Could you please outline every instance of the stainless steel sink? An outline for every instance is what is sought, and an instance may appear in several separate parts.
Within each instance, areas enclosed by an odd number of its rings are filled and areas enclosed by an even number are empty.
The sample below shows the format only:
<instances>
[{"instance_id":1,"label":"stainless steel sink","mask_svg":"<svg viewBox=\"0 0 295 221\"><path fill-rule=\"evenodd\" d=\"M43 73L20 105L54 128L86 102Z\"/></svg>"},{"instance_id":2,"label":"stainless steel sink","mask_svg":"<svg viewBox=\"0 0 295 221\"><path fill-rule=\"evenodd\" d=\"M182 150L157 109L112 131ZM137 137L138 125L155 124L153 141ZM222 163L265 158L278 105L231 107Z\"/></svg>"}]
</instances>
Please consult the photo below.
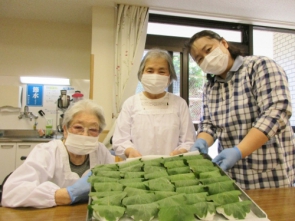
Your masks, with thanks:
<instances>
[{"instance_id":1,"label":"stainless steel sink","mask_svg":"<svg viewBox=\"0 0 295 221\"><path fill-rule=\"evenodd\" d=\"M1 130L0 133L0 138L39 138L39 135L37 130Z\"/></svg>"},{"instance_id":2,"label":"stainless steel sink","mask_svg":"<svg viewBox=\"0 0 295 221\"><path fill-rule=\"evenodd\" d=\"M51 137L40 137L38 131L36 130L0 130L0 142L44 142L52 140L52 139L56 137L49 138Z\"/></svg>"}]
</instances>

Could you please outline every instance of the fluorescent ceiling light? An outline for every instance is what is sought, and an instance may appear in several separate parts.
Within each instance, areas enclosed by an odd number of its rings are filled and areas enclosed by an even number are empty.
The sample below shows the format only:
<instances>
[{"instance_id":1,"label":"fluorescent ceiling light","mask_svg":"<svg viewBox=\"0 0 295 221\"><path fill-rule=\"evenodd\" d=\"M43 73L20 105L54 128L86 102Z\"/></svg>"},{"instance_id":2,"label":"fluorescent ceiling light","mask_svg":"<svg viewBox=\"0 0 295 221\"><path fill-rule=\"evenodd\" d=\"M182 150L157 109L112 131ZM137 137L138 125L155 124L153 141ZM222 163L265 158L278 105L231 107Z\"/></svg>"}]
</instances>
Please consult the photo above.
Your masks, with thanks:
<instances>
[{"instance_id":1,"label":"fluorescent ceiling light","mask_svg":"<svg viewBox=\"0 0 295 221\"><path fill-rule=\"evenodd\" d=\"M21 83L28 84L41 84L58 85L70 85L70 80L65 78L57 78L39 77L20 77L20 79Z\"/></svg>"}]
</instances>

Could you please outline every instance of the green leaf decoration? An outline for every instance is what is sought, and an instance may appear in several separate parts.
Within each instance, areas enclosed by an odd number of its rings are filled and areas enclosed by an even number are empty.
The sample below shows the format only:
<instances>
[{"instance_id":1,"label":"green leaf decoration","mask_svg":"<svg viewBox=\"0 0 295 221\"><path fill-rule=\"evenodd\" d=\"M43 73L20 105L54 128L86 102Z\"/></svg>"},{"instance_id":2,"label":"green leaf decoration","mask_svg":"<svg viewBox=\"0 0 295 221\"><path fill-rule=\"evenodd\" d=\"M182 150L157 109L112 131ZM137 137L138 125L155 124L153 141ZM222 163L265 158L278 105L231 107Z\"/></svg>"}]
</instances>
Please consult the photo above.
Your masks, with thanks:
<instances>
[{"instance_id":1,"label":"green leaf decoration","mask_svg":"<svg viewBox=\"0 0 295 221\"><path fill-rule=\"evenodd\" d=\"M148 180L149 179L153 179L163 177L168 177L168 175L167 171L155 171L157 172L145 174L144 177L144 178Z\"/></svg>"},{"instance_id":2,"label":"green leaf decoration","mask_svg":"<svg viewBox=\"0 0 295 221\"><path fill-rule=\"evenodd\" d=\"M131 166L138 165L143 165L143 162L139 159L135 159L137 160L125 161L119 162L118 165L119 170L124 170L122 169L127 168Z\"/></svg>"},{"instance_id":3,"label":"green leaf decoration","mask_svg":"<svg viewBox=\"0 0 295 221\"><path fill-rule=\"evenodd\" d=\"M187 163L190 167L195 166L203 166L214 167L214 165L210 160L206 159L200 159L194 160L191 159L187 160Z\"/></svg>"},{"instance_id":4,"label":"green leaf decoration","mask_svg":"<svg viewBox=\"0 0 295 221\"><path fill-rule=\"evenodd\" d=\"M96 199L104 197L113 195L118 194L123 192L121 191L105 191L103 192L90 192L89 195L93 200L97 200Z\"/></svg>"},{"instance_id":5,"label":"green leaf decoration","mask_svg":"<svg viewBox=\"0 0 295 221\"><path fill-rule=\"evenodd\" d=\"M110 171L98 170L95 172L94 173L95 176L108 177L120 179L122 178L121 175L122 173L119 171Z\"/></svg>"},{"instance_id":6,"label":"green leaf decoration","mask_svg":"<svg viewBox=\"0 0 295 221\"><path fill-rule=\"evenodd\" d=\"M219 173L219 169L216 167L210 167L212 166L207 167L207 166L194 165L190 167L190 168L197 177L199 177L199 174L205 172L218 171Z\"/></svg>"},{"instance_id":7,"label":"green leaf decoration","mask_svg":"<svg viewBox=\"0 0 295 221\"><path fill-rule=\"evenodd\" d=\"M156 201L156 198L154 193L144 193L146 194L135 195L127 197L125 197L122 201L122 205L126 206L129 205L145 204L152 203Z\"/></svg>"},{"instance_id":8,"label":"green leaf decoration","mask_svg":"<svg viewBox=\"0 0 295 221\"><path fill-rule=\"evenodd\" d=\"M164 163L164 167L168 169L171 168L182 167L187 166L182 159L178 159L180 160L169 161Z\"/></svg>"},{"instance_id":9,"label":"green leaf decoration","mask_svg":"<svg viewBox=\"0 0 295 221\"><path fill-rule=\"evenodd\" d=\"M88 181L91 185L90 200L88 207L88 212L92 219L103 220L124 220L145 221L157 220L160 221L194 221L198 219L205 220L214 220L217 209L224 214L225 218L244 219L250 210L251 201L244 203L240 197L242 191L235 185L235 181L225 174L203 154L198 155L180 155L172 157L159 157L155 159L142 158L115 164L99 165L94 167Z\"/></svg>"},{"instance_id":10,"label":"green leaf decoration","mask_svg":"<svg viewBox=\"0 0 295 221\"><path fill-rule=\"evenodd\" d=\"M115 182L105 182L101 183L94 183L94 187L95 191L99 192L108 191L123 191L123 185L119 183Z\"/></svg>"},{"instance_id":11,"label":"green leaf decoration","mask_svg":"<svg viewBox=\"0 0 295 221\"><path fill-rule=\"evenodd\" d=\"M154 191L154 193L156 197L156 201L172 196L180 194L179 193L172 191L174 192L170 191L172 192L168 191Z\"/></svg>"},{"instance_id":12,"label":"green leaf decoration","mask_svg":"<svg viewBox=\"0 0 295 221\"><path fill-rule=\"evenodd\" d=\"M191 179L187 180L177 180L173 181L173 183L176 188L178 187L189 186L197 185L201 182L197 179Z\"/></svg>"},{"instance_id":13,"label":"green leaf decoration","mask_svg":"<svg viewBox=\"0 0 295 221\"><path fill-rule=\"evenodd\" d=\"M187 162L189 160L197 160L204 159L203 155L199 154L197 155L183 155L182 158L184 160Z\"/></svg>"},{"instance_id":14,"label":"green leaf decoration","mask_svg":"<svg viewBox=\"0 0 295 221\"><path fill-rule=\"evenodd\" d=\"M185 200L184 195L186 194L176 194L178 195L174 195L157 201L157 202L160 207L160 208L170 206L177 206L178 204L178 206L182 205L181 206L185 205Z\"/></svg>"},{"instance_id":15,"label":"green leaf decoration","mask_svg":"<svg viewBox=\"0 0 295 221\"><path fill-rule=\"evenodd\" d=\"M231 190L233 191L224 192L208 196L207 199L207 201L213 201L216 206L224 205L227 204L237 202L239 202L239 196L241 195L241 191L237 190Z\"/></svg>"},{"instance_id":16,"label":"green leaf decoration","mask_svg":"<svg viewBox=\"0 0 295 221\"><path fill-rule=\"evenodd\" d=\"M152 220L155 216L157 216L159 210L158 205L157 203L150 203L146 204L132 205L127 205L126 208L126 212L128 216L133 218L134 220L135 221L148 221Z\"/></svg>"},{"instance_id":17,"label":"green leaf decoration","mask_svg":"<svg viewBox=\"0 0 295 221\"><path fill-rule=\"evenodd\" d=\"M125 172L124 178L126 179L139 178L143 178L145 173L142 171L140 172Z\"/></svg>"},{"instance_id":18,"label":"green leaf decoration","mask_svg":"<svg viewBox=\"0 0 295 221\"><path fill-rule=\"evenodd\" d=\"M216 209L214 205L214 203L206 202L199 202L197 203L192 205L194 212L194 213L199 219L204 220L213 220L213 217L216 213Z\"/></svg>"},{"instance_id":19,"label":"green leaf decoration","mask_svg":"<svg viewBox=\"0 0 295 221\"><path fill-rule=\"evenodd\" d=\"M206 188L208 188L209 195L212 195L220 193L229 191L234 190L235 190L235 188L233 184L234 184L234 181L230 180L231 181L227 181L219 182L207 185Z\"/></svg>"},{"instance_id":20,"label":"green leaf decoration","mask_svg":"<svg viewBox=\"0 0 295 221\"><path fill-rule=\"evenodd\" d=\"M138 172L142 171L143 163L141 162L140 164L130 165L132 166L121 168L119 168L119 171L124 172L128 172L126 171L133 172Z\"/></svg>"},{"instance_id":21,"label":"green leaf decoration","mask_svg":"<svg viewBox=\"0 0 295 221\"><path fill-rule=\"evenodd\" d=\"M174 161L178 161L183 159L182 158L180 155L175 155L177 156L167 157L163 157L162 160L163 158L162 162L163 166L166 162Z\"/></svg>"},{"instance_id":22,"label":"green leaf decoration","mask_svg":"<svg viewBox=\"0 0 295 221\"><path fill-rule=\"evenodd\" d=\"M181 193L187 193L185 194L195 193L206 192L205 187L206 186L200 185L196 185L194 186L188 186L180 187L176 188L176 192Z\"/></svg>"},{"instance_id":23,"label":"green leaf decoration","mask_svg":"<svg viewBox=\"0 0 295 221\"><path fill-rule=\"evenodd\" d=\"M175 206L171 206L161 207L159 211L158 216L159 221L195 221L196 219L194 216L193 209L192 211L192 206L189 205L185 206L181 206L177 205Z\"/></svg>"},{"instance_id":24,"label":"green leaf decoration","mask_svg":"<svg viewBox=\"0 0 295 221\"><path fill-rule=\"evenodd\" d=\"M115 178L100 176L91 176L88 178L88 182L91 184L93 184L99 182L118 182L119 180L119 178Z\"/></svg>"},{"instance_id":25,"label":"green leaf decoration","mask_svg":"<svg viewBox=\"0 0 295 221\"><path fill-rule=\"evenodd\" d=\"M170 182L170 180L164 177L160 177L162 178L151 179L153 180L147 181L148 185L148 187L150 190L157 191L165 190L168 191L174 191L175 189L174 185Z\"/></svg>"},{"instance_id":26,"label":"green leaf decoration","mask_svg":"<svg viewBox=\"0 0 295 221\"><path fill-rule=\"evenodd\" d=\"M132 182L128 183L124 183L123 185L126 187L133 187L134 188L146 190L147 188L145 183L143 182Z\"/></svg>"},{"instance_id":27,"label":"green leaf decoration","mask_svg":"<svg viewBox=\"0 0 295 221\"><path fill-rule=\"evenodd\" d=\"M163 158L157 158L155 159L143 161L144 166L161 166L163 161Z\"/></svg>"},{"instance_id":28,"label":"green leaf decoration","mask_svg":"<svg viewBox=\"0 0 295 221\"><path fill-rule=\"evenodd\" d=\"M116 206L112 206L98 205L96 204L92 206L93 211L93 215L96 220L114 221L116 221L118 220L124 215L125 209L124 207Z\"/></svg>"},{"instance_id":29,"label":"green leaf decoration","mask_svg":"<svg viewBox=\"0 0 295 221\"><path fill-rule=\"evenodd\" d=\"M129 179L124 179L118 180L118 182L124 185L124 184L129 183L137 182L141 182L145 179L143 178L127 178Z\"/></svg>"},{"instance_id":30,"label":"green leaf decoration","mask_svg":"<svg viewBox=\"0 0 295 221\"><path fill-rule=\"evenodd\" d=\"M242 201L234 203L223 205L216 208L217 213L224 215L227 219L245 219L247 214L250 213L251 201L247 200L246 201Z\"/></svg>"},{"instance_id":31,"label":"green leaf decoration","mask_svg":"<svg viewBox=\"0 0 295 221\"><path fill-rule=\"evenodd\" d=\"M189 167L187 166L183 166L185 167L181 167L171 168L167 169L167 171L169 175L174 175L179 174L190 173L191 171Z\"/></svg>"},{"instance_id":32,"label":"green leaf decoration","mask_svg":"<svg viewBox=\"0 0 295 221\"><path fill-rule=\"evenodd\" d=\"M206 202L207 200L208 193L206 192L199 192L201 193L197 193L185 194L184 196L187 204L192 205L190 204L195 204L199 202Z\"/></svg>"},{"instance_id":33,"label":"green leaf decoration","mask_svg":"<svg viewBox=\"0 0 295 221\"><path fill-rule=\"evenodd\" d=\"M219 170L212 170L214 171L202 172L199 174L199 178L202 179L214 177L220 177L222 176Z\"/></svg>"},{"instance_id":34,"label":"green leaf decoration","mask_svg":"<svg viewBox=\"0 0 295 221\"><path fill-rule=\"evenodd\" d=\"M93 201L93 204L104 205L113 205L120 206L121 204L122 199L127 195L127 192L120 192L122 193L106 196Z\"/></svg>"},{"instance_id":35,"label":"green leaf decoration","mask_svg":"<svg viewBox=\"0 0 295 221\"><path fill-rule=\"evenodd\" d=\"M171 175L167 178L170 179L171 183L172 182L179 180L185 180L192 179L196 179L195 175L192 173L186 173L188 174L183 174Z\"/></svg>"},{"instance_id":36,"label":"green leaf decoration","mask_svg":"<svg viewBox=\"0 0 295 221\"><path fill-rule=\"evenodd\" d=\"M218 182L229 181L233 180L231 179L227 176L223 175L225 176L212 177L198 180L201 182L199 183L202 183L204 185L210 184Z\"/></svg>"},{"instance_id":37,"label":"green leaf decoration","mask_svg":"<svg viewBox=\"0 0 295 221\"><path fill-rule=\"evenodd\" d=\"M166 171L166 168L162 167L163 166L158 166L144 165L144 169L143 167L145 173L152 173L160 171Z\"/></svg>"},{"instance_id":38,"label":"green leaf decoration","mask_svg":"<svg viewBox=\"0 0 295 221\"><path fill-rule=\"evenodd\" d=\"M150 192L149 190L141 189L130 187L126 187L124 190L124 192L127 192L127 196L139 195L141 194L150 193Z\"/></svg>"},{"instance_id":39,"label":"green leaf decoration","mask_svg":"<svg viewBox=\"0 0 295 221\"><path fill-rule=\"evenodd\" d=\"M104 171L102 170L107 171L117 171L119 167L118 166L117 164L100 164L102 165L98 165L93 168L92 167L92 172L94 173L98 171Z\"/></svg>"}]
</instances>

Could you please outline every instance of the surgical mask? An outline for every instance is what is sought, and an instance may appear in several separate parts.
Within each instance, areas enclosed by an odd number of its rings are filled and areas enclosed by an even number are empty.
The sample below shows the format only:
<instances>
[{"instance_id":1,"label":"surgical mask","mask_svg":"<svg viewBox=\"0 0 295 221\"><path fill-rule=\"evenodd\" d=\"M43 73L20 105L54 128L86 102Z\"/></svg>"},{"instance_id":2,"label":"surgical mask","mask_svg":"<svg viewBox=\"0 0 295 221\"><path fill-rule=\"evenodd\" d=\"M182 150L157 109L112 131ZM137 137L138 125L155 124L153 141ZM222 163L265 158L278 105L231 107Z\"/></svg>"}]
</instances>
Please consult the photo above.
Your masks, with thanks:
<instances>
[{"instance_id":1,"label":"surgical mask","mask_svg":"<svg viewBox=\"0 0 295 221\"><path fill-rule=\"evenodd\" d=\"M66 146L68 151L74 154L79 155L86 155L97 150L98 146L98 136L96 137L80 135L73 134L68 132L68 135L65 142L65 146Z\"/></svg>"},{"instance_id":2,"label":"surgical mask","mask_svg":"<svg viewBox=\"0 0 295 221\"><path fill-rule=\"evenodd\" d=\"M163 92L164 92L167 87L168 86L170 77L157 74L143 74L141 80L141 82L145 91L149 92L151 94L159 94Z\"/></svg>"},{"instance_id":3,"label":"surgical mask","mask_svg":"<svg viewBox=\"0 0 295 221\"><path fill-rule=\"evenodd\" d=\"M217 47L211 52L207 55L205 57L201 64L199 65L202 70L206 73L214 74L215 75L219 75L223 73L227 67L228 63L228 55L223 52L220 48L221 47Z\"/></svg>"}]
</instances>

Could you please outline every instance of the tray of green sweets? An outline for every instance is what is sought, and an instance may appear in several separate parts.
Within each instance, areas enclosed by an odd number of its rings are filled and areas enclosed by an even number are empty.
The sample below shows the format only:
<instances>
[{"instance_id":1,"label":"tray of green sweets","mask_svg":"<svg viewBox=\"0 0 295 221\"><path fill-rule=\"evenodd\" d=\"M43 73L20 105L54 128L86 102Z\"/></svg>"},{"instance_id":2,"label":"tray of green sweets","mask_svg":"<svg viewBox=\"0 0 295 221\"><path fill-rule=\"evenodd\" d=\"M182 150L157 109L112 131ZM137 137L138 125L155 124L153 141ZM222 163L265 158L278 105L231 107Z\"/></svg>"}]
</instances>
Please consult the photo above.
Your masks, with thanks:
<instances>
[{"instance_id":1,"label":"tray of green sweets","mask_svg":"<svg viewBox=\"0 0 295 221\"><path fill-rule=\"evenodd\" d=\"M91 184L91 190L89 194L89 200L86 221L184 221L207 220L251 220L264 221L268 220L267 216L233 180L216 165L212 163L210 157L206 155L188 153L181 155L171 157L155 156L149 156L107 165L98 165L92 169L92 174L88 180Z\"/></svg>"}]
</instances>

